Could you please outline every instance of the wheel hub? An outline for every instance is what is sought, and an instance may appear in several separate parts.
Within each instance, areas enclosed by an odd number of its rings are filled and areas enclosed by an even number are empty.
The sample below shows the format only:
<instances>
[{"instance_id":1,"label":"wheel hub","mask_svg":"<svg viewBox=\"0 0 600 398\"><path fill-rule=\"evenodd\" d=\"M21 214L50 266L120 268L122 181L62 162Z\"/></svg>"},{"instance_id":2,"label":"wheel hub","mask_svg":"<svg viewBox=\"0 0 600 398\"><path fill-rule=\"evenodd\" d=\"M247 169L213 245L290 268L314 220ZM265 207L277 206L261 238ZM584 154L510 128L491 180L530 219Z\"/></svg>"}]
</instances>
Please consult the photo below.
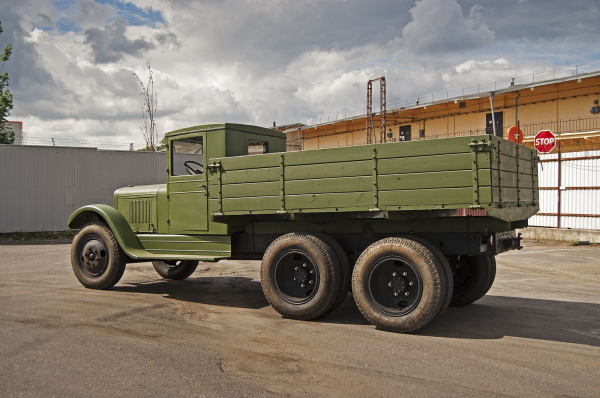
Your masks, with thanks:
<instances>
[{"instance_id":1,"label":"wheel hub","mask_svg":"<svg viewBox=\"0 0 600 398\"><path fill-rule=\"evenodd\" d=\"M306 282L308 278L308 274L304 268L296 267L295 266L294 276L294 280L299 283L302 284Z\"/></svg>"},{"instance_id":2,"label":"wheel hub","mask_svg":"<svg viewBox=\"0 0 600 398\"><path fill-rule=\"evenodd\" d=\"M373 299L376 306L385 314L391 316L402 316L412 311L419 303L422 291L422 285L420 276L412 265L407 261L402 258L392 257L385 257L378 261L374 266L369 275L369 286L370 294Z\"/></svg>"},{"instance_id":3,"label":"wheel hub","mask_svg":"<svg viewBox=\"0 0 600 398\"><path fill-rule=\"evenodd\" d=\"M274 270L274 275L277 287L282 294L285 300L293 304L302 304L310 300L317 291L319 283L319 278L318 269L312 260L306 253L298 251L292 251L283 255L278 259L277 264Z\"/></svg>"},{"instance_id":4,"label":"wheel hub","mask_svg":"<svg viewBox=\"0 0 600 398\"><path fill-rule=\"evenodd\" d=\"M468 284L473 277L473 268L471 264L465 256L461 256L455 264L453 264L453 280L455 289L459 289Z\"/></svg>"},{"instance_id":5,"label":"wheel hub","mask_svg":"<svg viewBox=\"0 0 600 398\"><path fill-rule=\"evenodd\" d=\"M397 277L393 277L391 281L388 285L396 292L401 293L405 291L407 286L407 282L404 277L400 277L396 276Z\"/></svg>"},{"instance_id":6,"label":"wheel hub","mask_svg":"<svg viewBox=\"0 0 600 398\"><path fill-rule=\"evenodd\" d=\"M108 264L108 251L104 243L96 239L90 239L84 246L82 250L81 263L85 271L92 276L97 276L103 273Z\"/></svg>"}]
</instances>

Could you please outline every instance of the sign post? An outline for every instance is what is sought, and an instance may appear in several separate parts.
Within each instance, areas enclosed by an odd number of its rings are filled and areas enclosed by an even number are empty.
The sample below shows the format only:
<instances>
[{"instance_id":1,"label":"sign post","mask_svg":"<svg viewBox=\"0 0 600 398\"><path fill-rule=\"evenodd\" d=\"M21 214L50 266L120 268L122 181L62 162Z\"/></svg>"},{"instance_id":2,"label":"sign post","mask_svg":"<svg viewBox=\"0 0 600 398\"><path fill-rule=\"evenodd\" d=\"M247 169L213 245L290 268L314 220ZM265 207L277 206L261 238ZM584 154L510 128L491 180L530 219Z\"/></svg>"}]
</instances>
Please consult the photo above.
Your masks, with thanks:
<instances>
[{"instance_id":1,"label":"sign post","mask_svg":"<svg viewBox=\"0 0 600 398\"><path fill-rule=\"evenodd\" d=\"M555 148L556 144L556 139L553 133L549 130L541 130L535 137L534 141L534 145L538 152L543 153L549 153Z\"/></svg>"}]
</instances>

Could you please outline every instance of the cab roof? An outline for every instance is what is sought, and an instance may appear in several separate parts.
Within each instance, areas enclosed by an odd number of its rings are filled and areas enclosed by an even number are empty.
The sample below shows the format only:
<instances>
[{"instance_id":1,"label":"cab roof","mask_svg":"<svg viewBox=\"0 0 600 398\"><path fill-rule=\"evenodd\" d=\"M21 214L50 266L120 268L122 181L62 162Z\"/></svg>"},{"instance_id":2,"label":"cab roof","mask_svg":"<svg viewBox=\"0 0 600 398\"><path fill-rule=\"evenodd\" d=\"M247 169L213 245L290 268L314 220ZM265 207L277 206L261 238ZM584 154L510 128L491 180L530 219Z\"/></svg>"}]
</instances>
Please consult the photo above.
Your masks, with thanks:
<instances>
[{"instance_id":1,"label":"cab roof","mask_svg":"<svg viewBox=\"0 0 600 398\"><path fill-rule=\"evenodd\" d=\"M257 126L231 123L222 123L220 124L209 124L193 126L169 132L165 134L165 137L171 137L190 133L223 130L233 130L251 133L282 138L286 139L286 134L272 129Z\"/></svg>"}]
</instances>

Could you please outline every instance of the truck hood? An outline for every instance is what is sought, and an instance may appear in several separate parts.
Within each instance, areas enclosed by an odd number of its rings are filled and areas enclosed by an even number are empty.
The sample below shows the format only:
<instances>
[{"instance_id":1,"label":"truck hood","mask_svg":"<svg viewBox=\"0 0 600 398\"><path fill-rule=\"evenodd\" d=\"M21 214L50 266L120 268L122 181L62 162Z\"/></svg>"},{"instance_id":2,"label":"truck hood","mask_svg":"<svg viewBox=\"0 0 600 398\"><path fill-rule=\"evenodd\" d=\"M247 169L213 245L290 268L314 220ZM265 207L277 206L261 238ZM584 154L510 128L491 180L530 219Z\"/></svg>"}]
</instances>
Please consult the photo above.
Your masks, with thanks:
<instances>
[{"instance_id":1,"label":"truck hood","mask_svg":"<svg viewBox=\"0 0 600 398\"><path fill-rule=\"evenodd\" d=\"M121 188L116 190L114 194L115 198L117 197L137 197L141 196L143 197L156 196L161 188L166 186L166 184L156 184L154 185L149 185L133 186Z\"/></svg>"}]
</instances>

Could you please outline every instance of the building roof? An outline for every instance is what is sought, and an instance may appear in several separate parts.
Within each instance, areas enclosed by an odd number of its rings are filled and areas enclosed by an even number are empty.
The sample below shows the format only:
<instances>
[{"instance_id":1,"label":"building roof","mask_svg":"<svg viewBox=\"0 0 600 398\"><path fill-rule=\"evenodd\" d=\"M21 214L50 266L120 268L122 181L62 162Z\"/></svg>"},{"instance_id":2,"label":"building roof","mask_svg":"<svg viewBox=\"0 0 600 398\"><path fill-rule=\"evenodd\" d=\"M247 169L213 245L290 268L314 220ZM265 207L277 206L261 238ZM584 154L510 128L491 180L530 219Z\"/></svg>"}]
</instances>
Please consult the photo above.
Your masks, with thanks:
<instances>
[{"instance_id":1,"label":"building roof","mask_svg":"<svg viewBox=\"0 0 600 398\"><path fill-rule=\"evenodd\" d=\"M421 98L433 98L428 101L426 99L422 101L418 98L406 101L404 106L390 108L386 110L386 115L401 111L422 108L458 101L477 99L489 97L492 93L495 95L500 95L527 89L532 89L537 87L600 76L600 70L596 70L588 73L579 73L574 75L548 79L537 82L532 81L531 83L515 84L514 78L507 87L502 87L498 88L496 83L478 86L476 92L468 92L453 96L446 95L446 97L435 101L435 93ZM352 121L356 119L366 118L366 114L355 115L355 116L338 119L331 121L309 125L303 125L300 123L292 128L284 130L285 133L308 129L313 129L320 126L330 125L346 121ZM381 112L373 112L373 115L377 115ZM535 73L532 78L535 80ZM453 93L457 91L453 89ZM445 93L450 93L450 90Z\"/></svg>"}]
</instances>

